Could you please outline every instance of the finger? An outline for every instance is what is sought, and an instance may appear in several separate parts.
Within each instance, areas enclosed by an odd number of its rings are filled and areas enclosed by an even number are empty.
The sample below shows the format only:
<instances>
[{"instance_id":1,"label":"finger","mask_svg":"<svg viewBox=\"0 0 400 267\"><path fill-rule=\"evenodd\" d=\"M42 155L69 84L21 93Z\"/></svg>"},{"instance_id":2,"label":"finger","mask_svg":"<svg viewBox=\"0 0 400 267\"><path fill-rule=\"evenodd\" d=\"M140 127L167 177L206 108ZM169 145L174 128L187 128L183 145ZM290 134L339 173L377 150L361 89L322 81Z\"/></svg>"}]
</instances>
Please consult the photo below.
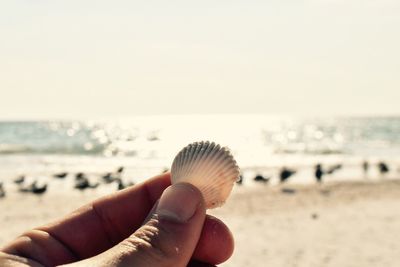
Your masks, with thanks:
<instances>
[{"instance_id":1,"label":"finger","mask_svg":"<svg viewBox=\"0 0 400 267\"><path fill-rule=\"evenodd\" d=\"M95 257L83 261L78 265L106 266L112 263L115 266L156 266L160 267L175 266L187 266L193 254L200 236L205 218L205 206L203 198L199 190L190 184L175 184L165 190L158 203L151 219L128 238L109 250Z\"/></svg>"},{"instance_id":2,"label":"finger","mask_svg":"<svg viewBox=\"0 0 400 267\"><path fill-rule=\"evenodd\" d=\"M208 263L217 264L221 263L225 261L232 255L234 247L234 241L232 233L226 225L216 217L207 214L204 222L202 231L196 248L193 255L193 259L203 261ZM145 221L145 223L151 219L154 212L156 208L157 203L153 208L148 217Z\"/></svg>"},{"instance_id":3,"label":"finger","mask_svg":"<svg viewBox=\"0 0 400 267\"><path fill-rule=\"evenodd\" d=\"M144 220L148 215L152 208L163 192L170 184L170 173L166 173L155 177L143 183L127 189L102 198L89 205L85 206L76 213L60 221L39 229L47 232L67 246L72 253L77 256L76 259L84 259L98 254L110 248L129 236L142 225ZM234 244L232 234L226 225L222 222L214 217L207 215L198 245L195 251L194 258L198 260L215 264L219 264L231 256Z\"/></svg>"},{"instance_id":4,"label":"finger","mask_svg":"<svg viewBox=\"0 0 400 267\"><path fill-rule=\"evenodd\" d=\"M216 218L208 214L204 223L201 235L194 253L193 258L200 261L209 263L217 265L227 260L232 255L234 248L234 241L233 236L231 232L227 226L221 221L217 218Z\"/></svg>"},{"instance_id":5,"label":"finger","mask_svg":"<svg viewBox=\"0 0 400 267\"><path fill-rule=\"evenodd\" d=\"M6 252L40 260L40 254L35 253L38 246L46 249L48 255L54 255L54 259L57 264L66 263L96 255L106 250L127 237L139 227L149 212L151 207L159 198L164 189L170 184L170 174L163 174L133 187L98 200L91 204L87 205L63 219L51 224L26 233L7 247ZM199 241L194 254L194 258L211 263L217 264L225 260L231 255L233 248L233 238L227 226L215 218L207 216ZM50 245L57 243L59 245Z\"/></svg>"},{"instance_id":6,"label":"finger","mask_svg":"<svg viewBox=\"0 0 400 267\"><path fill-rule=\"evenodd\" d=\"M7 247L3 249L3 251L11 254L18 255L40 262L46 266L51 266L69 263L83 259L75 257L73 254L69 254L69 249L56 239L44 231L34 230L30 230ZM233 251L234 244L232 235L227 226L217 218L207 215L203 225L203 228L200 237L193 255L193 259L212 264L218 264L224 261L230 257Z\"/></svg>"},{"instance_id":7,"label":"finger","mask_svg":"<svg viewBox=\"0 0 400 267\"><path fill-rule=\"evenodd\" d=\"M47 226L41 228L41 230L46 231L66 245L80 258L86 258L97 254L113 246L128 236L141 225L144 219L165 188L170 185L170 174L166 173L155 177L145 182L128 189L110 195L99 199L88 205L84 206L76 212L66 218Z\"/></svg>"},{"instance_id":8,"label":"finger","mask_svg":"<svg viewBox=\"0 0 400 267\"><path fill-rule=\"evenodd\" d=\"M108 249L127 237L141 225L144 219L165 188L170 185L170 174L166 173L155 177L145 182L102 198L84 206L65 217L52 223L27 232L3 249L4 252L23 256L41 261L48 259L48 255L55 255L57 259L57 264L60 262L65 263L86 258L100 253ZM37 250L42 248L46 249L47 255L37 254ZM58 246L48 245L58 243Z\"/></svg>"}]
</instances>

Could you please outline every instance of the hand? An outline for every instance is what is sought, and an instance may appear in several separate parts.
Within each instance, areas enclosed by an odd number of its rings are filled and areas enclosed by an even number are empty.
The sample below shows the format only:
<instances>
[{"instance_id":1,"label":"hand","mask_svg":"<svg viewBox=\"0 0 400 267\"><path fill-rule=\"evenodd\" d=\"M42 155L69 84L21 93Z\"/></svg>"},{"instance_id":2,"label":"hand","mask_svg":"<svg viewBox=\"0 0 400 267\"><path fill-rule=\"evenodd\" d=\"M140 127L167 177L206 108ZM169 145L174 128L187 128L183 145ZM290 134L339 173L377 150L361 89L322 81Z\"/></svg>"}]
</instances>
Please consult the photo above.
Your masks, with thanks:
<instances>
[{"instance_id":1,"label":"hand","mask_svg":"<svg viewBox=\"0 0 400 267\"><path fill-rule=\"evenodd\" d=\"M222 262L231 256L233 249L233 238L228 228L220 220L205 214L204 201L199 190L188 184L177 184L170 187L170 174L166 173L151 179L145 182L97 200L84 206L62 219L44 226L28 231L3 248L0 253L0 266L52 266L66 264L70 266L199 266L213 266Z\"/></svg>"}]
</instances>

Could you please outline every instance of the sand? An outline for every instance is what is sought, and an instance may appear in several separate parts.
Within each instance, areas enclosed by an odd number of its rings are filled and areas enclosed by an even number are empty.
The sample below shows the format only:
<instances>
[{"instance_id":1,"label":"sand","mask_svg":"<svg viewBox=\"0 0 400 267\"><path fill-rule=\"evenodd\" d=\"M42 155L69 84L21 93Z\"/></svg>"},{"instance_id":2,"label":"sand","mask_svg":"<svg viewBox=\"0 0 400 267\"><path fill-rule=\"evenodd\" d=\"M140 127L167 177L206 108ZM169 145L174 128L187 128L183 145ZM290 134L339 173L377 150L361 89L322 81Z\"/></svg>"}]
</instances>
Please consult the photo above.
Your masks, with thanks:
<instances>
[{"instance_id":1,"label":"sand","mask_svg":"<svg viewBox=\"0 0 400 267\"><path fill-rule=\"evenodd\" d=\"M274 187L261 185L249 187L236 187L231 197L225 206L210 212L222 219L229 225L235 237L236 247L232 258L220 266L260 266L311 267L340 266L344 267L377 266L400 266L400 180L329 183L321 187L316 185L293 185L281 187ZM88 194L75 192L61 195L49 194L39 197L14 194L0 200L0 246L27 229L47 222L78 207L82 204L98 196L94 193Z\"/></svg>"}]
</instances>

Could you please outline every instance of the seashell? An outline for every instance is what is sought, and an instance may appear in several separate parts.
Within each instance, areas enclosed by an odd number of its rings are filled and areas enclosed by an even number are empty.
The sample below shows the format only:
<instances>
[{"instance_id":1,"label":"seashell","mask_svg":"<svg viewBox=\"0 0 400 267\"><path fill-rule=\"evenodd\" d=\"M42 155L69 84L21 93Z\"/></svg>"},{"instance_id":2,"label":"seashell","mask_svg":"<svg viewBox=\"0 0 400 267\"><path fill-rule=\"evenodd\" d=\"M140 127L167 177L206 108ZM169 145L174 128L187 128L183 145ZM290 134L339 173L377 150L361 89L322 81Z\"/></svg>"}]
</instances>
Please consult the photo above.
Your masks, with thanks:
<instances>
[{"instance_id":1,"label":"seashell","mask_svg":"<svg viewBox=\"0 0 400 267\"><path fill-rule=\"evenodd\" d=\"M207 208L213 208L221 206L229 196L235 182L239 176L239 169L236 162L228 149L212 142L206 141L191 143L182 149L174 159L171 169L171 176L172 184L182 182L187 182L197 187L203 195L205 202Z\"/></svg>"}]
</instances>

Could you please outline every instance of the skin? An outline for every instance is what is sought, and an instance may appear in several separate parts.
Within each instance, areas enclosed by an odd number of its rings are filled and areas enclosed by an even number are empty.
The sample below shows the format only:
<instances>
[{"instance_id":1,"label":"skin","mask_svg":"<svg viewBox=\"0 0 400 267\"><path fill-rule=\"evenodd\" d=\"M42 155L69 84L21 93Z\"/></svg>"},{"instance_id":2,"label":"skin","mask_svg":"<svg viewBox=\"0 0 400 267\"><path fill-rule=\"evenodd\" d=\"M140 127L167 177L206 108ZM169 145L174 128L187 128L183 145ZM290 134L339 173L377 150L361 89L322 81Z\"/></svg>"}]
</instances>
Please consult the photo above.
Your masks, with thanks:
<instances>
[{"instance_id":1,"label":"skin","mask_svg":"<svg viewBox=\"0 0 400 267\"><path fill-rule=\"evenodd\" d=\"M145 182L96 200L82 207L68 215L54 222L28 231L1 249L0 256L0 266L53 266L67 264L71 266L150 266L205 266L214 266L228 259L232 255L234 243L232 235L227 226L217 218L205 214L205 206L200 192L193 186L193 199L198 198L199 204L193 216L186 222L175 221L170 218L159 216L154 212L157 207L158 201L164 190L170 186L170 174L166 173L149 179ZM172 249L170 244L179 249L179 253Z\"/></svg>"}]
</instances>

